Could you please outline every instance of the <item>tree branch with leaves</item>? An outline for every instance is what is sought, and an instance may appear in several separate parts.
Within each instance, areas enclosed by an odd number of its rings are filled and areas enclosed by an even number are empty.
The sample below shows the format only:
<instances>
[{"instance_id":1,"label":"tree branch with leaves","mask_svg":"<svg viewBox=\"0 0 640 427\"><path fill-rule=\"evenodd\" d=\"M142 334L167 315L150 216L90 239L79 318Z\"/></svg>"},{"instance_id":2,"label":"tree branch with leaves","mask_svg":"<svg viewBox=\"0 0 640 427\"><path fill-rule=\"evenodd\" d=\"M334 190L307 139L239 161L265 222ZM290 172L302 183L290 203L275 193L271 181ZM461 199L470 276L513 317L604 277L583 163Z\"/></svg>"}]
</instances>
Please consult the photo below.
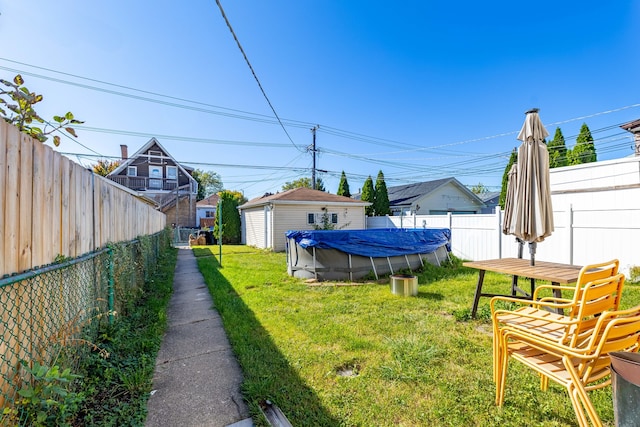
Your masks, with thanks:
<instances>
[{"instance_id":1,"label":"tree branch with leaves","mask_svg":"<svg viewBox=\"0 0 640 427\"><path fill-rule=\"evenodd\" d=\"M53 117L53 124L39 116L35 110L34 105L42 101L44 96L31 92L24 85L24 81L21 75L17 74L11 82L0 78L0 83L5 87L0 87L0 114L5 121L16 126L22 132L27 134L41 142L47 141L50 135L58 131L64 131L73 136L77 137L75 130L71 125L80 124L85 123L74 118L73 114L69 112L61 116L57 115ZM53 143L56 147L60 145L60 135L53 135ZM34 124L45 124L41 127Z\"/></svg>"}]
</instances>

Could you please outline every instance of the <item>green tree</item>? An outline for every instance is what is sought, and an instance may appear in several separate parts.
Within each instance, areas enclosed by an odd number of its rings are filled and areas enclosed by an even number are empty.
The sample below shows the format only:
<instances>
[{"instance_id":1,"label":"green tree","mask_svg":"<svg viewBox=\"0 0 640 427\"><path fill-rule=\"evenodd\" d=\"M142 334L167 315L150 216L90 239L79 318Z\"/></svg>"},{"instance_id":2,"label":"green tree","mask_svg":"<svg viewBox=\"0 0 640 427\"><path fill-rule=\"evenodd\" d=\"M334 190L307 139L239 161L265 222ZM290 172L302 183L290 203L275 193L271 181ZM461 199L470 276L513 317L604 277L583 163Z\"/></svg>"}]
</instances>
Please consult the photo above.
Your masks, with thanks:
<instances>
[{"instance_id":1,"label":"green tree","mask_svg":"<svg viewBox=\"0 0 640 427\"><path fill-rule=\"evenodd\" d=\"M375 198L375 193L373 181L371 176L368 177L365 181L362 189L361 198L362 201L370 202L373 204L365 207L365 214L368 216L373 216L375 211L373 203Z\"/></svg>"},{"instance_id":2,"label":"green tree","mask_svg":"<svg viewBox=\"0 0 640 427\"><path fill-rule=\"evenodd\" d=\"M489 191L487 187L483 184L481 183L475 184L477 185L472 186L471 190L474 194L479 195L486 193Z\"/></svg>"},{"instance_id":3,"label":"green tree","mask_svg":"<svg viewBox=\"0 0 640 427\"><path fill-rule=\"evenodd\" d=\"M504 171L502 179L502 184L501 193L499 199L499 203L500 207L504 209L507 188L508 182L508 174L513 164L517 163L517 151L515 148L512 152L507 165Z\"/></svg>"},{"instance_id":4,"label":"green tree","mask_svg":"<svg viewBox=\"0 0 640 427\"><path fill-rule=\"evenodd\" d=\"M380 170L377 176L374 191L374 215L379 216L389 215L391 212L389 202L388 192L384 178L383 172Z\"/></svg>"},{"instance_id":5,"label":"green tree","mask_svg":"<svg viewBox=\"0 0 640 427\"><path fill-rule=\"evenodd\" d=\"M215 172L201 170L196 168L192 173L192 177L198 182L198 191L196 199L198 201L202 200L207 197L223 190L223 184L221 178L219 174Z\"/></svg>"},{"instance_id":6,"label":"green tree","mask_svg":"<svg viewBox=\"0 0 640 427\"><path fill-rule=\"evenodd\" d=\"M241 237L241 222L238 208L240 200L238 197L239 192L235 191L224 190L218 193L219 197L219 200L216 211L216 218L214 230L214 235L219 239L222 234L222 244L236 244L240 243ZM220 233L218 212L222 214L222 233Z\"/></svg>"},{"instance_id":7,"label":"green tree","mask_svg":"<svg viewBox=\"0 0 640 427\"><path fill-rule=\"evenodd\" d=\"M596 152L593 138L589 129L585 122L583 124L576 140L576 144L568 154L568 161L569 165L574 165L586 163L596 162L597 160Z\"/></svg>"},{"instance_id":8,"label":"green tree","mask_svg":"<svg viewBox=\"0 0 640 427\"><path fill-rule=\"evenodd\" d=\"M290 182L287 182L282 186L282 190L285 191L290 190L296 188L312 188L311 182L311 178L307 177L303 177ZM326 191L324 184L321 178L316 178L316 189L320 191Z\"/></svg>"},{"instance_id":9,"label":"green tree","mask_svg":"<svg viewBox=\"0 0 640 427\"><path fill-rule=\"evenodd\" d=\"M69 125L85 123L75 119L73 114L69 112L62 116L54 116L53 119L54 124L46 121L38 115L33 106L43 100L43 96L30 91L25 87L23 78L19 74L14 77L13 83L0 78L0 83L6 87L0 89L0 116L8 123L15 125L22 132L27 134L41 142L48 140L48 135L60 130L64 131L73 136L77 137L75 130ZM53 142L56 147L60 145L60 135L54 135ZM43 128L33 125L34 122L46 125Z\"/></svg>"},{"instance_id":10,"label":"green tree","mask_svg":"<svg viewBox=\"0 0 640 427\"><path fill-rule=\"evenodd\" d=\"M549 142L547 146L549 154L549 158L550 168L562 167L568 165L567 150L564 137L560 128L558 127L555 132L553 140Z\"/></svg>"},{"instance_id":11,"label":"green tree","mask_svg":"<svg viewBox=\"0 0 640 427\"><path fill-rule=\"evenodd\" d=\"M344 171L342 171L341 178L339 184L338 190L336 194L339 195L347 197L351 197L349 186L346 175Z\"/></svg>"},{"instance_id":12,"label":"green tree","mask_svg":"<svg viewBox=\"0 0 640 427\"><path fill-rule=\"evenodd\" d=\"M120 165L120 161L110 161L106 159L100 159L92 166L92 170L97 174L102 176L106 176L114 170Z\"/></svg>"}]
</instances>

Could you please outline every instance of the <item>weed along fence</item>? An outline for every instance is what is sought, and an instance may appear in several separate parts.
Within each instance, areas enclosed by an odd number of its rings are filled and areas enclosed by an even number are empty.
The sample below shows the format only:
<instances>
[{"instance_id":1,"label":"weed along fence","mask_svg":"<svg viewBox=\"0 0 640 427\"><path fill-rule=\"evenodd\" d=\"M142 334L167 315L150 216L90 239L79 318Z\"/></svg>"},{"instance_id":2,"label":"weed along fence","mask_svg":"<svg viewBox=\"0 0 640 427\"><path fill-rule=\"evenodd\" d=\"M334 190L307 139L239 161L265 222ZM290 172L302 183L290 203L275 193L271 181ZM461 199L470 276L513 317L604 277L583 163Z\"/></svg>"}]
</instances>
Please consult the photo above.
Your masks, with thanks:
<instances>
[{"instance_id":1,"label":"weed along fence","mask_svg":"<svg viewBox=\"0 0 640 427\"><path fill-rule=\"evenodd\" d=\"M166 222L165 215L131 191L88 170L56 152L50 147L22 133L15 127L0 120L0 207L0 276L20 272L51 263L58 257L77 257L103 247L110 242L130 241L138 236L154 234L164 229Z\"/></svg>"},{"instance_id":2,"label":"weed along fence","mask_svg":"<svg viewBox=\"0 0 640 427\"><path fill-rule=\"evenodd\" d=\"M73 368L82 355L91 350L90 341L95 338L100 322L109 322L114 316L127 316L127 303L133 296L138 295L144 282L156 268L159 256L170 246L171 236L170 231L166 230L156 234L131 241L113 245L76 258L0 279L0 318L2 322L2 333L0 337L0 407L11 406L15 400L17 391L22 387L25 377L24 363L32 368L34 361L44 366L54 363Z\"/></svg>"}]
</instances>

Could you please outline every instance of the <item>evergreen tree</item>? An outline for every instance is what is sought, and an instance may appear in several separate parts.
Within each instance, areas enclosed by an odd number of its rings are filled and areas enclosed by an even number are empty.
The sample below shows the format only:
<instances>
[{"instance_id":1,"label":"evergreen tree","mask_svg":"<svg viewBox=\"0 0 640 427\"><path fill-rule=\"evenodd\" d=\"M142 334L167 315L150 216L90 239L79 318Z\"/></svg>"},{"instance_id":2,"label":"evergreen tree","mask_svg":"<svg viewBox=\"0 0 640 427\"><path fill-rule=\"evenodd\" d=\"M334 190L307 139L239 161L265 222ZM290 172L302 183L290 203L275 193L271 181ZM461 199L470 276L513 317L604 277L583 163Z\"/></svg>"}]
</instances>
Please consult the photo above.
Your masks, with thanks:
<instances>
[{"instance_id":1,"label":"evergreen tree","mask_svg":"<svg viewBox=\"0 0 640 427\"><path fill-rule=\"evenodd\" d=\"M341 178L339 184L338 190L336 194L339 195L347 197L351 197L349 186L346 175L344 171L342 171Z\"/></svg>"},{"instance_id":2,"label":"evergreen tree","mask_svg":"<svg viewBox=\"0 0 640 427\"><path fill-rule=\"evenodd\" d=\"M499 199L499 203L500 207L504 209L505 202L508 182L508 174L513 164L517 163L517 151L515 148L512 152L507 165L503 174L502 180L502 184L501 193Z\"/></svg>"},{"instance_id":3,"label":"evergreen tree","mask_svg":"<svg viewBox=\"0 0 640 427\"><path fill-rule=\"evenodd\" d=\"M595 147L591 133L586 123L583 123L579 134L576 140L576 144L573 149L569 152L568 159L570 165L574 165L593 162L597 162Z\"/></svg>"},{"instance_id":4,"label":"evergreen tree","mask_svg":"<svg viewBox=\"0 0 640 427\"><path fill-rule=\"evenodd\" d=\"M374 214L377 216L382 216L391 214L389 203L388 192L384 178L383 172L380 170L377 176L376 182L374 190Z\"/></svg>"},{"instance_id":5,"label":"evergreen tree","mask_svg":"<svg viewBox=\"0 0 640 427\"><path fill-rule=\"evenodd\" d=\"M237 208L240 202L239 197L241 193L233 191L225 190L218 193L219 200L216 212L216 220L214 229L214 233L218 239L220 235L218 213L222 212L222 243L227 244L236 244L240 243L241 237L241 222L239 212Z\"/></svg>"},{"instance_id":6,"label":"evergreen tree","mask_svg":"<svg viewBox=\"0 0 640 427\"><path fill-rule=\"evenodd\" d=\"M374 203L375 193L372 177L368 176L364 183L361 195L361 200L364 201ZM368 216L374 216L374 204L366 207L365 210L365 214Z\"/></svg>"},{"instance_id":7,"label":"evergreen tree","mask_svg":"<svg viewBox=\"0 0 640 427\"><path fill-rule=\"evenodd\" d=\"M547 146L549 154L549 158L550 168L554 168L558 167L567 166L568 162L567 155L568 155L564 137L560 128L558 127L555 132L553 140L549 142Z\"/></svg>"}]
</instances>

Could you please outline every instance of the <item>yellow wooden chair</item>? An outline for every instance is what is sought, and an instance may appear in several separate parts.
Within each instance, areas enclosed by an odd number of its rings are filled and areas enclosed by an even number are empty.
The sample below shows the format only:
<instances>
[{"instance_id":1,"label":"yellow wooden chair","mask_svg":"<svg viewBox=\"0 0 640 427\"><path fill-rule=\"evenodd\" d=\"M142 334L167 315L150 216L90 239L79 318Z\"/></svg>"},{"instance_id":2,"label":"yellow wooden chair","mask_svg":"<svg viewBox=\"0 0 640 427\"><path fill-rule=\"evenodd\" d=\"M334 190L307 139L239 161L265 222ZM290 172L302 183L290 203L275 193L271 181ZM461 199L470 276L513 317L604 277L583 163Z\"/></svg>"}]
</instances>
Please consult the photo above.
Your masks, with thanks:
<instances>
[{"instance_id":1,"label":"yellow wooden chair","mask_svg":"<svg viewBox=\"0 0 640 427\"><path fill-rule=\"evenodd\" d=\"M589 391L605 387L611 383L610 372L610 359L607 353L621 351L637 352L640 344L640 306L628 310L603 312L598 318L591 334L578 340L571 345L543 338L535 334L530 334L523 330L504 326L501 336L503 351L501 355L499 377L496 382L496 404L501 407L504 401L507 370L509 358L516 360L542 375L543 390L548 386L548 378L553 380L567 389L580 426L589 426L587 415L594 427L603 425L587 393Z\"/></svg>"},{"instance_id":2,"label":"yellow wooden chair","mask_svg":"<svg viewBox=\"0 0 640 427\"><path fill-rule=\"evenodd\" d=\"M522 329L554 340L563 344L570 338L577 340L592 329L599 314L607 310L614 311L619 308L621 294L624 283L624 275L618 275L619 260L612 261L584 266L581 270L575 286L543 285L537 287L531 300L501 296L492 297L490 304L493 325L494 381L499 376L500 342L501 329L506 326ZM499 309L497 305L498 301L515 303L520 306L514 310ZM565 297L550 296L540 297L541 292L551 290L554 294L565 292Z\"/></svg>"}]
</instances>

